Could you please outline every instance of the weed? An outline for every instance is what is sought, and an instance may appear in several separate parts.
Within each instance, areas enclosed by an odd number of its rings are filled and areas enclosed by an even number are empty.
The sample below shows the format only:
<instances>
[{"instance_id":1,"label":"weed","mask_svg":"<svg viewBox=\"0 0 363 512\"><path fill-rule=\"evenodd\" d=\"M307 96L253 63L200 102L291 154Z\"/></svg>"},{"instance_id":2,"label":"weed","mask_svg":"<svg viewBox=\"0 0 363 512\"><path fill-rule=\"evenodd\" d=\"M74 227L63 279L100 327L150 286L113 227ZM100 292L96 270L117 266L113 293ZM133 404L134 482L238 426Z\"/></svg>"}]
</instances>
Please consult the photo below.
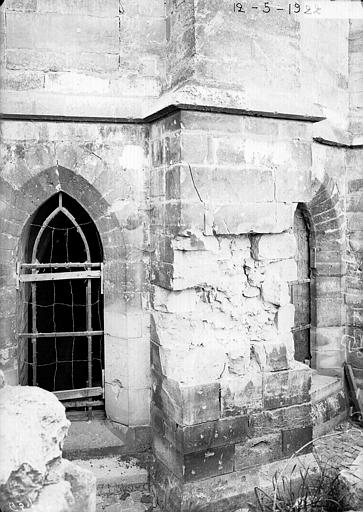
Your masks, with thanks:
<instances>
[{"instance_id":1,"label":"weed","mask_svg":"<svg viewBox=\"0 0 363 512\"><path fill-rule=\"evenodd\" d=\"M323 436L308 443L301 448L290 457L281 471L275 473L272 482L272 491L269 492L260 488L256 487L255 490L257 505L256 511L265 512L342 512L345 508L345 504L349 501L346 493L341 486L339 477L340 471L335 464L328 460L324 462L317 457L318 471L316 467L304 467L302 461L293 465L292 469L286 474L287 468L294 458L298 459L299 455L310 445L319 439L339 435L339 431L335 433Z\"/></svg>"}]
</instances>

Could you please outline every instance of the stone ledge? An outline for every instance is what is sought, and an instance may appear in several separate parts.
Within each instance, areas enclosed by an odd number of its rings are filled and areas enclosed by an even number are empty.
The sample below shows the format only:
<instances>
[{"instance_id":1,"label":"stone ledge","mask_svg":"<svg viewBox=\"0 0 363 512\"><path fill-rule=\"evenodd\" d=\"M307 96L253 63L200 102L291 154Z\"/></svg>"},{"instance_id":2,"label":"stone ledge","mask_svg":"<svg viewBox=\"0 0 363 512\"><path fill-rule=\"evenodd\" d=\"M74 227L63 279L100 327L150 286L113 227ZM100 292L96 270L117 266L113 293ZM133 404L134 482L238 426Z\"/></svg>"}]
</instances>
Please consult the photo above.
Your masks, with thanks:
<instances>
[{"instance_id":1,"label":"stone ledge","mask_svg":"<svg viewBox=\"0 0 363 512\"><path fill-rule=\"evenodd\" d=\"M333 377L325 375L321 375L313 371L312 376L311 390L310 392L312 403L317 402L332 395L332 394L337 393L343 389L342 381L337 377Z\"/></svg>"},{"instance_id":2,"label":"stone ledge","mask_svg":"<svg viewBox=\"0 0 363 512\"><path fill-rule=\"evenodd\" d=\"M127 461L121 460L120 457L113 456L113 457L94 458L86 460L75 460L74 462L79 466L92 472L96 477L97 487L102 486L113 486L117 485L119 488L128 487L143 486L148 483L148 473L147 469L141 468L136 459L132 458Z\"/></svg>"}]
</instances>

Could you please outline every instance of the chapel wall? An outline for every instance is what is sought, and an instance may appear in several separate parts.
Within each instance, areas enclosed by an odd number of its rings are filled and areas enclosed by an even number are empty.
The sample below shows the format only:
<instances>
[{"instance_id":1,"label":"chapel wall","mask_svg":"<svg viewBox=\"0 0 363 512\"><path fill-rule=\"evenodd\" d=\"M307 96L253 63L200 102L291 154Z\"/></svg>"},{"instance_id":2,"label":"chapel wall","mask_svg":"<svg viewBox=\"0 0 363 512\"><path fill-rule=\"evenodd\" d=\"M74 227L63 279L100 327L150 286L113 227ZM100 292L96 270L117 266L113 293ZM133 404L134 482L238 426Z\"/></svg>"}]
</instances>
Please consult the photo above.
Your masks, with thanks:
<instances>
[{"instance_id":1,"label":"chapel wall","mask_svg":"<svg viewBox=\"0 0 363 512\"><path fill-rule=\"evenodd\" d=\"M35 123L3 121L1 128L2 161L1 170L1 262L2 266L1 321L1 362L9 383L18 384L19 341L16 334L25 326L27 309L21 303L21 293L17 291L16 263L23 261L28 224L36 209L51 196L61 191L68 193L88 211L100 234L104 253L104 303L106 412L114 421L127 425L147 425L149 421L149 319L147 311L149 287L148 219L147 200L148 168L147 128L142 125L115 125L67 123Z\"/></svg>"}]
</instances>

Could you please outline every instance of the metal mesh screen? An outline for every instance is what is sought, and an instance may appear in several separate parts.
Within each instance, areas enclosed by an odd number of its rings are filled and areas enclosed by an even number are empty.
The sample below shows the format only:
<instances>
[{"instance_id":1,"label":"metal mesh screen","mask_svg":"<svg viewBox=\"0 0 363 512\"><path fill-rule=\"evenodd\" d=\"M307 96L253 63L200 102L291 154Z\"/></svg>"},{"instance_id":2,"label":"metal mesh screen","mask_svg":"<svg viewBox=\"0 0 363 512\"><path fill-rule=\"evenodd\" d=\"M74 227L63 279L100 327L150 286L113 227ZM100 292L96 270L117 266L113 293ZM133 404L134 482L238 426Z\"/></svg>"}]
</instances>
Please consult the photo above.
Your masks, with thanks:
<instances>
[{"instance_id":1,"label":"metal mesh screen","mask_svg":"<svg viewBox=\"0 0 363 512\"><path fill-rule=\"evenodd\" d=\"M67 400L86 402L91 405L91 397L102 395L103 379L103 287L100 242L97 231L93 223L82 210L79 205L73 206L75 211L83 222L78 222L75 216L64 205L64 196L60 193L57 198L57 202L52 201L52 208L44 209L43 215L45 219L43 223L32 222L30 226L29 245L29 258L32 262L18 264L18 284L23 287L21 295L23 299L22 309L27 312L26 332L20 332L19 336L23 343L19 367L28 367L28 382L54 392ZM69 198L68 202L72 207L72 202Z\"/></svg>"}]
</instances>

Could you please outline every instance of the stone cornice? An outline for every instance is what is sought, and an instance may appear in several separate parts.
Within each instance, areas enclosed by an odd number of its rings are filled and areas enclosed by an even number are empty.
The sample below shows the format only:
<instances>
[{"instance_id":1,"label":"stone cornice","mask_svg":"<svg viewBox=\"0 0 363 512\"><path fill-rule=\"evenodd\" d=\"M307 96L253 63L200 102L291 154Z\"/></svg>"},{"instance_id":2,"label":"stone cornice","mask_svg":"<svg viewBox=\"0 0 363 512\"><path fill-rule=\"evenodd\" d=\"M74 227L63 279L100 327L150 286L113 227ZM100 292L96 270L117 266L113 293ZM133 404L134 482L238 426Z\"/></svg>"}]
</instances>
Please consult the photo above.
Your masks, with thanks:
<instances>
[{"instance_id":1,"label":"stone cornice","mask_svg":"<svg viewBox=\"0 0 363 512\"><path fill-rule=\"evenodd\" d=\"M202 105L178 103L169 105L158 110L142 118L123 117L73 116L62 115L64 116L40 114L26 114L12 113L0 114L0 119L4 120L21 121L56 122L96 123L125 124L148 124L180 111L187 111L223 114L245 116L280 119L314 123L319 122L325 119L324 117L268 111L261 111L209 105Z\"/></svg>"}]
</instances>

